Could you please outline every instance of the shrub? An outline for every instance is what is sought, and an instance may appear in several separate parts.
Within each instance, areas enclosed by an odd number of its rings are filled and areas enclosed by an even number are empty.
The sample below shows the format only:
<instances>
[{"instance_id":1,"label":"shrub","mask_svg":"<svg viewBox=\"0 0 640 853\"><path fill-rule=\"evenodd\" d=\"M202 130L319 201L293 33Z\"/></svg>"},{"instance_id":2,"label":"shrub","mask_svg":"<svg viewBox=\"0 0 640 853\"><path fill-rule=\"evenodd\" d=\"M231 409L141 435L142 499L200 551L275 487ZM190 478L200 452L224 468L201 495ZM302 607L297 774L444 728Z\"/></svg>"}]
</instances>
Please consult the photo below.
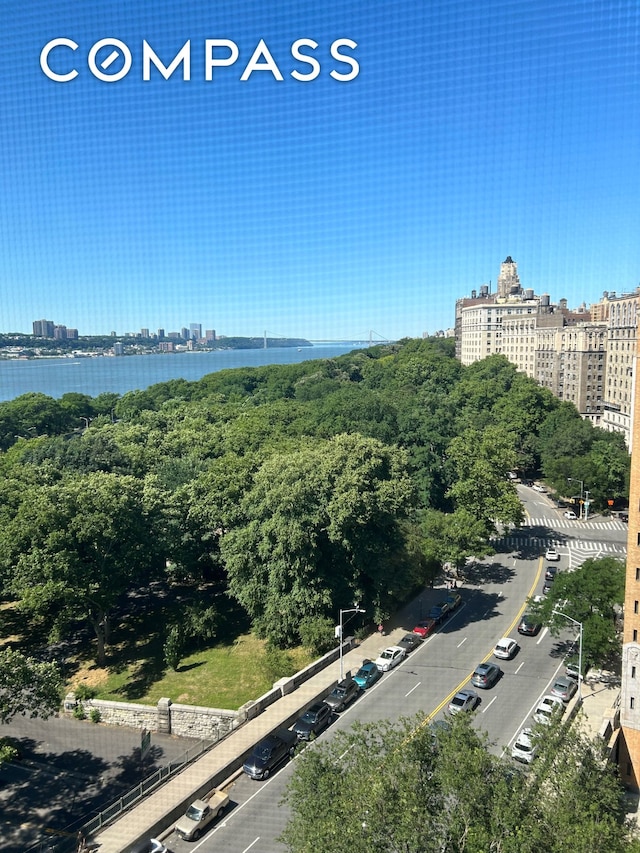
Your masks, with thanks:
<instances>
[{"instance_id":1,"label":"shrub","mask_svg":"<svg viewBox=\"0 0 640 853\"><path fill-rule=\"evenodd\" d=\"M100 722L101 718L101 713L99 708L91 708L89 716L92 723L96 724Z\"/></svg>"},{"instance_id":2,"label":"shrub","mask_svg":"<svg viewBox=\"0 0 640 853\"><path fill-rule=\"evenodd\" d=\"M331 619L326 617L313 617L304 620L300 623L299 630L303 645L316 655L321 655L331 650L335 645L335 626Z\"/></svg>"},{"instance_id":3,"label":"shrub","mask_svg":"<svg viewBox=\"0 0 640 853\"><path fill-rule=\"evenodd\" d=\"M79 720L86 720L86 715L84 707L82 703L78 703L75 708L73 714L74 717Z\"/></svg>"}]
</instances>

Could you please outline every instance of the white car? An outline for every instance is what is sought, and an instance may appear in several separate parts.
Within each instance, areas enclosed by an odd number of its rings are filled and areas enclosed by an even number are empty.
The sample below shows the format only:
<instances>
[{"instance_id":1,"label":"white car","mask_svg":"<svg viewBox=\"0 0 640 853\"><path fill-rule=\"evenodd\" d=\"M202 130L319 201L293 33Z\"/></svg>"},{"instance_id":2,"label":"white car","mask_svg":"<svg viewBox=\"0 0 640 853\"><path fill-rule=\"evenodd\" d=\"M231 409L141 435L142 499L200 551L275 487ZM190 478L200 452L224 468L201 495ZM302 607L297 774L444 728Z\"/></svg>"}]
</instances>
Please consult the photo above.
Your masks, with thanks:
<instances>
[{"instance_id":1,"label":"white car","mask_svg":"<svg viewBox=\"0 0 640 853\"><path fill-rule=\"evenodd\" d=\"M538 492L542 493L546 493L546 489L541 485L536 483L532 486L532 489Z\"/></svg>"},{"instance_id":2,"label":"white car","mask_svg":"<svg viewBox=\"0 0 640 853\"><path fill-rule=\"evenodd\" d=\"M505 637L500 639L496 645L493 652L495 657L500 659L509 660L515 655L519 647L517 642L511 638Z\"/></svg>"},{"instance_id":3,"label":"white car","mask_svg":"<svg viewBox=\"0 0 640 853\"><path fill-rule=\"evenodd\" d=\"M577 520L577 516L575 512L574 512L570 510L564 512L564 517L570 520Z\"/></svg>"},{"instance_id":4,"label":"white car","mask_svg":"<svg viewBox=\"0 0 640 853\"><path fill-rule=\"evenodd\" d=\"M533 761L537 750L537 747L533 740L533 731L529 728L524 728L518 735L512 747L511 752L513 758L518 761L529 764Z\"/></svg>"},{"instance_id":5,"label":"white car","mask_svg":"<svg viewBox=\"0 0 640 853\"><path fill-rule=\"evenodd\" d=\"M538 705L534 714L535 721L545 725L550 724L554 715L561 716L564 712L565 706L563 700L553 695L546 695Z\"/></svg>"},{"instance_id":6,"label":"white car","mask_svg":"<svg viewBox=\"0 0 640 853\"><path fill-rule=\"evenodd\" d=\"M545 553L545 557L547 561L560 561L560 555L555 547L548 547Z\"/></svg>"},{"instance_id":7,"label":"white car","mask_svg":"<svg viewBox=\"0 0 640 853\"><path fill-rule=\"evenodd\" d=\"M406 657L406 650L399 646L392 646L387 648L386 648L374 662L378 670L382 672L385 672L391 669L401 662Z\"/></svg>"}]
</instances>

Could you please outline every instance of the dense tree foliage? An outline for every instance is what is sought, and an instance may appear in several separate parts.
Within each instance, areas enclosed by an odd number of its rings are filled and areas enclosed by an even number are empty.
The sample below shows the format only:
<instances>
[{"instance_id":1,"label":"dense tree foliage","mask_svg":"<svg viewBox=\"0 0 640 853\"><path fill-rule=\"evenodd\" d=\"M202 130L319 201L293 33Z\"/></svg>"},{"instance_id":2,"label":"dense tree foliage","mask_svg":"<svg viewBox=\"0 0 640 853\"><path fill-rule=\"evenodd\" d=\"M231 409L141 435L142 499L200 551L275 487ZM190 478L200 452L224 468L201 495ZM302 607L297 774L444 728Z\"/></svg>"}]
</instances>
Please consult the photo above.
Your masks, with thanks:
<instances>
[{"instance_id":1,"label":"dense tree foliage","mask_svg":"<svg viewBox=\"0 0 640 853\"><path fill-rule=\"evenodd\" d=\"M433 730L419 719L354 725L351 730L337 732L332 740L304 751L298 759L287 793L287 804L293 813L282 839L291 853L331 850L336 853L472 853L597 853L629 850L630 832L624 821L623 792L612 765L607 763L598 745L559 725L539 733L539 752L528 774L490 753L485 735L474 730L469 714L457 714L444 726Z\"/></svg>"},{"instance_id":2,"label":"dense tree foliage","mask_svg":"<svg viewBox=\"0 0 640 853\"><path fill-rule=\"evenodd\" d=\"M554 633L567 631L567 620L554 611L560 611L583 625L583 671L591 665L611 664L619 654L620 644L616 629L617 620L624 600L625 578L625 566L623 562L610 557L595 559L588 559L575 571L558 573L547 595L534 608Z\"/></svg>"},{"instance_id":3,"label":"dense tree foliage","mask_svg":"<svg viewBox=\"0 0 640 853\"><path fill-rule=\"evenodd\" d=\"M212 580L242 603L258 631L281 644L297 640L304 619L335 619L337 610L356 599L366 605L369 619L389 612L445 560L460 565L468 555L488 553L491 534L521 520L521 506L506 473L511 469L546 478L562 495L570 477L584 481L597 508L625 494L629 459L620 436L597 429L498 355L464 368L455 358L453 339L432 339L376 346L332 359L216 372L196 382L173 380L120 396L106 392L93 399L73 392L58 399L30 393L0 406L0 579L3 595L17 598L26 616L59 633L70 619L87 618L95 628L100 658L108 635L109 615L121 594L146 582L151 573L195 584Z\"/></svg>"},{"instance_id":4,"label":"dense tree foliage","mask_svg":"<svg viewBox=\"0 0 640 853\"><path fill-rule=\"evenodd\" d=\"M60 672L56 664L48 662L39 662L13 649L5 648L0 650L0 723L8 723L15 714L29 714L33 717L47 718L59 710L62 688L62 680Z\"/></svg>"}]
</instances>

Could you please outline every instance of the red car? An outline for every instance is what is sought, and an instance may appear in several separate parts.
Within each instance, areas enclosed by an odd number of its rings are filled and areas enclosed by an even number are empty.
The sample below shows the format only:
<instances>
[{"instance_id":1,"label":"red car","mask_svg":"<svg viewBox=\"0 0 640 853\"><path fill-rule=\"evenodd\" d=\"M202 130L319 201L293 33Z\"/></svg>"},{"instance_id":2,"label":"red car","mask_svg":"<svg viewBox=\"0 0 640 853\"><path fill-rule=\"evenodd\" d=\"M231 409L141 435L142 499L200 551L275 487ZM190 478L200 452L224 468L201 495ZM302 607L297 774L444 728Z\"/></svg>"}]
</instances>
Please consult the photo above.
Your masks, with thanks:
<instances>
[{"instance_id":1,"label":"red car","mask_svg":"<svg viewBox=\"0 0 640 853\"><path fill-rule=\"evenodd\" d=\"M420 636L424 639L430 634L431 634L437 625L436 619L429 618L422 621L417 624L413 629L413 633L414 633Z\"/></svg>"}]
</instances>

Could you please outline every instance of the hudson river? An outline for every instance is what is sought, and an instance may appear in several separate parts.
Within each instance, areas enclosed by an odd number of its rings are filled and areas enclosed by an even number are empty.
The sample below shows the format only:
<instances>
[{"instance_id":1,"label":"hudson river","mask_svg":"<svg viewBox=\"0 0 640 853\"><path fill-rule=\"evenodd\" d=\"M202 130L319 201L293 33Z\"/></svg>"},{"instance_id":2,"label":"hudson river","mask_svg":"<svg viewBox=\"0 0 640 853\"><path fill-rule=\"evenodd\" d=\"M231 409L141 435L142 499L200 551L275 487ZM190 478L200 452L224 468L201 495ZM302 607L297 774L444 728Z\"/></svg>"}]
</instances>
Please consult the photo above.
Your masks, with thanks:
<instances>
[{"instance_id":1,"label":"hudson river","mask_svg":"<svg viewBox=\"0 0 640 853\"><path fill-rule=\"evenodd\" d=\"M0 360L0 401L6 401L29 392L39 392L57 398L68 392L78 392L94 397L104 392L115 392L121 395L131 390L144 389L154 384L177 378L193 381L213 372L232 368L294 363L315 359L331 358L367 346L362 342L341 342L300 348L290 347L248 350L230 350L207 352L191 352L112 357L44 358L29 360Z\"/></svg>"}]
</instances>

